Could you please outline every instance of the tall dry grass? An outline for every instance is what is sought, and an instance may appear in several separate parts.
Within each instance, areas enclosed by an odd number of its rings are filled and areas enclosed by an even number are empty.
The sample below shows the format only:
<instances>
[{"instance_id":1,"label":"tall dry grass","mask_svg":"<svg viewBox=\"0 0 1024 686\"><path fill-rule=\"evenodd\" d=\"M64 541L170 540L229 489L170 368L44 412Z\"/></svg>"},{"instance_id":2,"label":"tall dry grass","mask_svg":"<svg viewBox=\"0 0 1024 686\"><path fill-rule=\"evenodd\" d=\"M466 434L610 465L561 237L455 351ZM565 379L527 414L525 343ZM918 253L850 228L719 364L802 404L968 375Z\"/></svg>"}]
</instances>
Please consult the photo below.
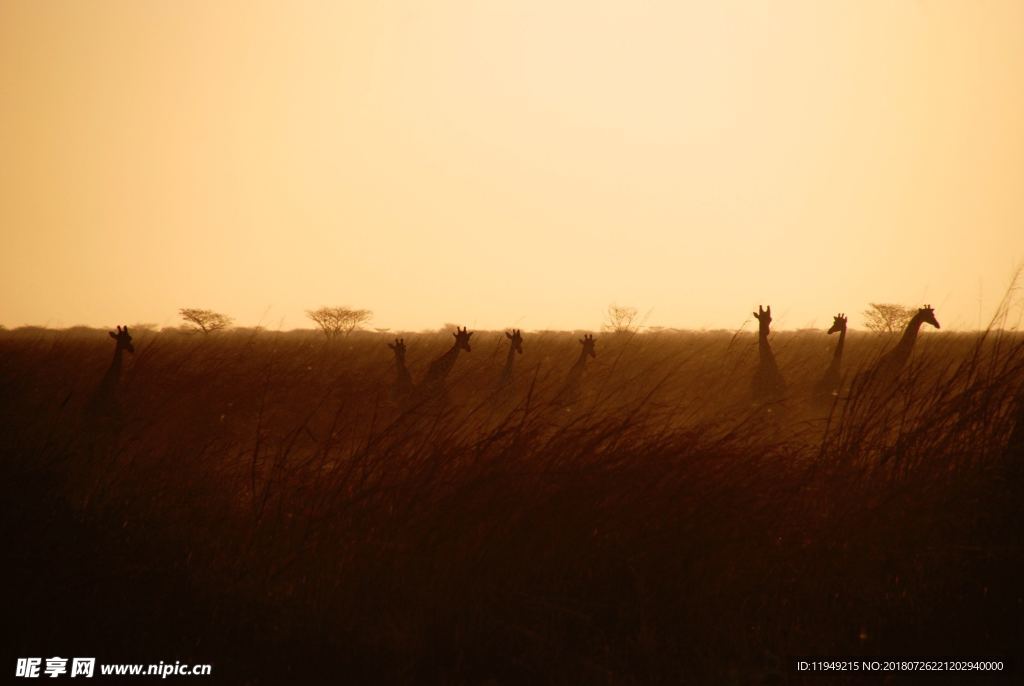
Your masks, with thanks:
<instances>
[{"instance_id":1,"label":"tall dry grass","mask_svg":"<svg viewBox=\"0 0 1024 686\"><path fill-rule=\"evenodd\" d=\"M901 379L867 386L857 374L876 360L887 341L852 331L847 340L845 387L828 403L808 401L814 381L828 363L832 341L822 332L779 333L772 341L790 392L784 403L755 406L748 396L758 353L754 334L672 332L600 336L580 403L568 408L551 403L580 348L573 333L527 334L512 389L496 392L506 343L502 332L479 332L449 379L449 402L406 409L388 393L394 374L386 337L362 333L329 344L309 333L237 332L205 337L139 331L115 408L99 418L84 411L113 351L104 332L27 330L0 333L0 410L3 420L4 533L18 630L11 648L17 656L51 654L207 662L227 681L269 683L333 675L356 682L779 683L794 681L792 655L1015 655L1022 643L1021 456L1005 448L1019 417L1024 383L1024 340L995 328L982 334L926 333ZM452 340L443 334L405 334L414 379Z\"/></svg>"}]
</instances>

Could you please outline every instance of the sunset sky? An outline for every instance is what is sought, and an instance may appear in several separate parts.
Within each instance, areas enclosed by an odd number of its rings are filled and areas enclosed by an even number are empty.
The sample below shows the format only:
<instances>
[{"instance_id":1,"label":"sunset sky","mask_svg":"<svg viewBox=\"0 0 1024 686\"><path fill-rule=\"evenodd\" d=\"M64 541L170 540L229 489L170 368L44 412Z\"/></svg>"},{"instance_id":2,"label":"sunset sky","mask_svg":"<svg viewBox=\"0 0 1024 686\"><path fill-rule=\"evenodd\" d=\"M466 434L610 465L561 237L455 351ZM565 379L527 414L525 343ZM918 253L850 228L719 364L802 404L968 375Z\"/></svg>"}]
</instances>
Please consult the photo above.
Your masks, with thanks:
<instances>
[{"instance_id":1,"label":"sunset sky","mask_svg":"<svg viewBox=\"0 0 1024 686\"><path fill-rule=\"evenodd\" d=\"M990 315L1024 253L1024 1L753 1L277 2L0 0L0 324L65 326L144 322L175 326L179 306L206 307L232 314L240 324L288 328L311 326L304 309L343 304L374 310L373 326L415 330L456 322L479 328L598 328L609 302L637 306L652 326L737 328L759 303L772 304L776 328L827 326L836 311L848 312L855 327L868 301L932 304L944 328L973 328Z\"/></svg>"}]
</instances>

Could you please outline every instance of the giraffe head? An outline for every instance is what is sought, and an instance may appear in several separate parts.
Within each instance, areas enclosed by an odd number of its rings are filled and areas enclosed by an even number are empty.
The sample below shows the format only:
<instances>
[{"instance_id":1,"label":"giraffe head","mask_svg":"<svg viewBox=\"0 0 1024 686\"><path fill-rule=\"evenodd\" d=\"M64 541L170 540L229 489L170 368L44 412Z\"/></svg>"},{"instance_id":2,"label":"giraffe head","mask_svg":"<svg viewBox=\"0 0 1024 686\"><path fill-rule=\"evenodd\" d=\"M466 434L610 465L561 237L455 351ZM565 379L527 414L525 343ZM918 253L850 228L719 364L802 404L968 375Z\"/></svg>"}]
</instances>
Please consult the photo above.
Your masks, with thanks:
<instances>
[{"instance_id":1,"label":"giraffe head","mask_svg":"<svg viewBox=\"0 0 1024 686\"><path fill-rule=\"evenodd\" d=\"M767 335L769 331L769 327L772 320L771 313L771 307L769 306L765 309L759 305L758 312L754 312L753 315L759 322L759 332L763 335Z\"/></svg>"},{"instance_id":2,"label":"giraffe head","mask_svg":"<svg viewBox=\"0 0 1024 686\"><path fill-rule=\"evenodd\" d=\"M847 327L847 318L845 314L841 313L834 317L834 323L828 331L829 336L830 334L846 331Z\"/></svg>"},{"instance_id":3,"label":"giraffe head","mask_svg":"<svg viewBox=\"0 0 1024 686\"><path fill-rule=\"evenodd\" d=\"M134 353L134 347L132 343L132 337L129 333L127 326L117 326L117 332L108 332L110 337L116 340L116 351L126 351L130 353Z\"/></svg>"},{"instance_id":4,"label":"giraffe head","mask_svg":"<svg viewBox=\"0 0 1024 686\"><path fill-rule=\"evenodd\" d=\"M919 309L916 316L921 322L930 324L937 329L941 328L936 318L935 319L934 309L929 305L925 305L925 307Z\"/></svg>"},{"instance_id":5,"label":"giraffe head","mask_svg":"<svg viewBox=\"0 0 1024 686\"><path fill-rule=\"evenodd\" d=\"M473 332L468 332L465 326L459 330L458 326L453 334L455 338L455 347L459 349L464 350L467 352L471 352L470 342L470 338L473 334Z\"/></svg>"},{"instance_id":6,"label":"giraffe head","mask_svg":"<svg viewBox=\"0 0 1024 686\"><path fill-rule=\"evenodd\" d=\"M510 341L512 350L519 354L522 354L522 343L523 339L520 330L514 328L511 332L506 332L505 335Z\"/></svg>"},{"instance_id":7,"label":"giraffe head","mask_svg":"<svg viewBox=\"0 0 1024 686\"><path fill-rule=\"evenodd\" d=\"M406 346L404 342L404 338L396 338L394 343L388 343L388 347L393 351L396 358L401 361L404 361L406 352Z\"/></svg>"},{"instance_id":8,"label":"giraffe head","mask_svg":"<svg viewBox=\"0 0 1024 686\"><path fill-rule=\"evenodd\" d=\"M593 358L596 358L596 349L595 351L596 341L592 334L585 334L584 338L578 340L582 346L582 352L584 356L588 355Z\"/></svg>"}]
</instances>

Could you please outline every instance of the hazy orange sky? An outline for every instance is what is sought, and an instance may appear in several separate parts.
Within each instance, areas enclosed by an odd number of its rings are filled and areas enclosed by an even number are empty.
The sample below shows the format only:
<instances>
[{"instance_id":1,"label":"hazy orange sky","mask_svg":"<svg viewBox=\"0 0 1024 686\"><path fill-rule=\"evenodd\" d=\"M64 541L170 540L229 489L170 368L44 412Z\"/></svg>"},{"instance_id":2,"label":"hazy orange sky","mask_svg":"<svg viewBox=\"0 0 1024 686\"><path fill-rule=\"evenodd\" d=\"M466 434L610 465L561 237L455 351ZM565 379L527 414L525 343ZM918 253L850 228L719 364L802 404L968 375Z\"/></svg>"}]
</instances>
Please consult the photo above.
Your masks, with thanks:
<instances>
[{"instance_id":1,"label":"hazy orange sky","mask_svg":"<svg viewBox=\"0 0 1024 686\"><path fill-rule=\"evenodd\" d=\"M1024 1L753 1L277 2L0 0L0 323L62 325L149 322L173 326L179 306L208 307L231 314L241 323L302 328L305 308L342 303L375 311L373 326L416 329L457 322L480 328L597 328L610 302L638 306L650 325L735 328L758 303L771 303L777 328L830 325L833 312L859 313L869 301L933 304L944 327L972 328L991 314L1024 250Z\"/></svg>"}]
</instances>

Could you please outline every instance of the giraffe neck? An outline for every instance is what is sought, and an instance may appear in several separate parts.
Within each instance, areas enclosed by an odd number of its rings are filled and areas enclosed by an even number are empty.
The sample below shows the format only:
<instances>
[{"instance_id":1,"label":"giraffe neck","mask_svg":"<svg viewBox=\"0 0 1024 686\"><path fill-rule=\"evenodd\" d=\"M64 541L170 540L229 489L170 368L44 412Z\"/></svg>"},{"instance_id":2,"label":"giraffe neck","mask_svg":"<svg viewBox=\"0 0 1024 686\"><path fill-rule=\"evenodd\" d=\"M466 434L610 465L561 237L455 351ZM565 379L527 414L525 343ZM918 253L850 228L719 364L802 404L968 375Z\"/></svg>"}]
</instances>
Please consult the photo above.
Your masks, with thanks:
<instances>
[{"instance_id":1,"label":"giraffe neck","mask_svg":"<svg viewBox=\"0 0 1024 686\"><path fill-rule=\"evenodd\" d=\"M899 372L909 359L923 320L919 313L910 320L898 344L882 357L880 364L882 369L886 370L886 373L891 375Z\"/></svg>"},{"instance_id":2,"label":"giraffe neck","mask_svg":"<svg viewBox=\"0 0 1024 686\"><path fill-rule=\"evenodd\" d=\"M516 352L514 347L510 346L502 373L501 378L501 384L503 385L509 382L511 378Z\"/></svg>"},{"instance_id":3,"label":"giraffe neck","mask_svg":"<svg viewBox=\"0 0 1024 686\"><path fill-rule=\"evenodd\" d=\"M570 371L570 379L577 379L581 377L585 369L587 362L587 358L588 356L585 350L581 350L580 354Z\"/></svg>"},{"instance_id":4,"label":"giraffe neck","mask_svg":"<svg viewBox=\"0 0 1024 686\"><path fill-rule=\"evenodd\" d=\"M759 331L758 345L760 362L762 366L774 366L775 362L772 350L768 340L768 327L761 327Z\"/></svg>"},{"instance_id":5,"label":"giraffe neck","mask_svg":"<svg viewBox=\"0 0 1024 686\"><path fill-rule=\"evenodd\" d=\"M839 330L839 339L835 349L832 361L829 368L829 371L838 370L840 366L845 343L846 331L845 327Z\"/></svg>"},{"instance_id":6,"label":"giraffe neck","mask_svg":"<svg viewBox=\"0 0 1024 686\"><path fill-rule=\"evenodd\" d=\"M111 403L116 402L122 367L123 354L123 350L118 346L115 350L112 361L106 372L104 374L97 389L94 394L91 401L94 405L94 409L106 407Z\"/></svg>"},{"instance_id":7,"label":"giraffe neck","mask_svg":"<svg viewBox=\"0 0 1024 686\"><path fill-rule=\"evenodd\" d=\"M412 384L411 376L407 368L404 357L397 355L395 356L397 380L397 384L401 387L411 386Z\"/></svg>"},{"instance_id":8,"label":"giraffe neck","mask_svg":"<svg viewBox=\"0 0 1024 686\"><path fill-rule=\"evenodd\" d=\"M570 369L569 373L563 385L556 398L556 402L560 404L571 404L576 402L579 398L583 383L583 376L587 361L587 354L585 349L582 349L577 360Z\"/></svg>"},{"instance_id":9,"label":"giraffe neck","mask_svg":"<svg viewBox=\"0 0 1024 686\"><path fill-rule=\"evenodd\" d=\"M429 383L434 383L442 381L447 377L453 367L459 352L459 347L457 342L451 349L432 363L428 370L425 381Z\"/></svg>"},{"instance_id":10,"label":"giraffe neck","mask_svg":"<svg viewBox=\"0 0 1024 686\"><path fill-rule=\"evenodd\" d=\"M102 386L109 388L115 386L119 381L121 374L123 358L123 349L118 346L115 349L111 364L104 376Z\"/></svg>"},{"instance_id":11,"label":"giraffe neck","mask_svg":"<svg viewBox=\"0 0 1024 686\"><path fill-rule=\"evenodd\" d=\"M906 328L895 350L899 356L909 356L910 353L917 339L923 321L920 315L915 315L908 323Z\"/></svg>"}]
</instances>

